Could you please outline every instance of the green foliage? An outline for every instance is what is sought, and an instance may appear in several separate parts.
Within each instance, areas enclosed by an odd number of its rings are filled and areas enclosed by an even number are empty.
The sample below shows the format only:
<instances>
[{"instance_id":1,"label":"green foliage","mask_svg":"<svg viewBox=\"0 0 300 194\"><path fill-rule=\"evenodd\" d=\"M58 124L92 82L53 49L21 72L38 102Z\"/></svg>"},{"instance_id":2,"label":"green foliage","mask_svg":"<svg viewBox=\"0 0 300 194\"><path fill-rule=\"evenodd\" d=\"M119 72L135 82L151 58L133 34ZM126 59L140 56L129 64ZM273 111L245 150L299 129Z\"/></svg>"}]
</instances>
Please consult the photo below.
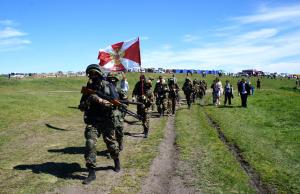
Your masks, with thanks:
<instances>
[{"instance_id":1,"label":"green foliage","mask_svg":"<svg viewBox=\"0 0 300 194\"><path fill-rule=\"evenodd\" d=\"M240 99L236 92L232 108L217 108L213 106L205 107L210 116L217 120L222 129L225 134L231 141L239 146L247 160L262 177L263 181L278 192L298 193L300 190L299 174L300 170L299 161L300 163L300 123L299 121L300 115L299 111L300 107L299 92L293 90L294 85L294 80L280 80L262 79L262 90L256 90L253 96L248 96L248 109L240 108ZM211 101L211 97L207 100Z\"/></svg>"},{"instance_id":2,"label":"green foliage","mask_svg":"<svg viewBox=\"0 0 300 194\"><path fill-rule=\"evenodd\" d=\"M233 108L218 108L211 106L211 93L207 92L205 107L193 105L191 110L182 109L177 112L176 119L176 142L179 147L180 159L186 162L192 167L192 174L195 178L194 183L196 187L205 192L212 193L250 193L254 192L249 185L247 177L232 155L218 138L215 130L208 123L204 111L216 120L229 140L240 147L246 159L262 177L263 181L281 193L299 193L300 161L300 125L299 121L300 97L299 89L295 89L295 80L282 79L262 79L262 90L255 90L254 96L249 97L247 109L240 108L240 99L237 93L236 83L239 78L222 77L223 84L227 78L233 84L235 92L233 103ZM81 185L81 181L78 177L86 176L85 170L72 172L72 164L77 164L84 170L83 149L84 143L82 113L76 109L80 99L80 88L87 83L87 77L26 79L8 79L0 76L0 183L1 193L42 193L66 185ZM114 176L114 181L104 175L112 173L106 171L98 172L102 178L90 186L94 189L100 184L110 189L112 193L137 193L147 173L153 159L157 154L159 144L163 136L166 119L153 119L149 139L137 139L125 136L125 149L120 156L124 173ZM130 87L129 98L135 83L139 80L139 73L126 73ZM112 165L112 161L100 156L97 161L101 166ZM134 125L127 128L130 132L142 132L142 125ZM58 168L67 171L58 173L47 166L50 161ZM181 88L186 74L177 74L178 83ZM18 170L13 168L19 165L30 165L29 170ZM101 138L97 146L100 151L106 148ZM154 78L153 87L159 74L144 74L148 77ZM209 89L214 76L206 76ZM256 77L250 80L256 87ZM165 79L169 78L172 74L163 74ZM201 79L200 75L193 75L192 79L196 78ZM67 178L71 174L77 178ZM39 169L39 173L33 171Z\"/></svg>"},{"instance_id":3,"label":"green foliage","mask_svg":"<svg viewBox=\"0 0 300 194\"><path fill-rule=\"evenodd\" d=\"M81 178L86 176L84 160L84 148L85 142L83 134L85 126L82 118L82 114L77 108L81 96L80 92L81 86L85 85L87 81L87 77L79 77L77 78L63 78L17 79L0 79L0 183L1 193L44 193L69 184L81 185ZM163 136L166 119L157 120L151 124L151 131L148 139L138 138L128 136L124 136L125 148L121 155L122 172L120 174L104 171L102 173L109 173L110 176L102 176L99 170L100 176L95 184L90 186L96 188L100 184L109 189L116 181L115 187L110 189L112 192L125 191L121 193L136 193L140 188L142 180L146 176L152 161L156 155L158 150L158 146ZM111 166L113 161L102 156L98 156L97 160L98 166ZM138 124L124 128L126 132L137 133L143 131L142 126L139 122ZM132 74L128 77L131 90L138 79L139 74ZM100 136L97 147L99 152L107 149ZM74 168L75 163L79 168ZM110 177L114 176L114 182ZM134 106L129 107L134 110Z\"/></svg>"},{"instance_id":4,"label":"green foliage","mask_svg":"<svg viewBox=\"0 0 300 194\"><path fill-rule=\"evenodd\" d=\"M189 163L194 176L196 177L195 184L197 188L205 193L254 193L254 190L249 186L248 182L249 182L248 178L235 159L224 145L218 138L216 131L209 124L202 107L198 105L194 105L191 110L185 109L179 110L176 116L176 131L177 135L176 142L179 147L179 150L181 154L181 160L185 161Z\"/></svg>"}]
</instances>

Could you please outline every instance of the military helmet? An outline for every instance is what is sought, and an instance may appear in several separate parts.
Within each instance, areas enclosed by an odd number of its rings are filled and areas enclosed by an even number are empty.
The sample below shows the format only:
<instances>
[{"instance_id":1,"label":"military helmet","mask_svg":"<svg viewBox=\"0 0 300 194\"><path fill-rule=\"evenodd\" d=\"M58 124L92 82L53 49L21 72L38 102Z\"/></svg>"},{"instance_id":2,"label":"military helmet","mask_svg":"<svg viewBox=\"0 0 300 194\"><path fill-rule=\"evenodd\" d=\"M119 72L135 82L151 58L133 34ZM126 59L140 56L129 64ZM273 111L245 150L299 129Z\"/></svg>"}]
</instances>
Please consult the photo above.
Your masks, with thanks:
<instances>
[{"instance_id":1,"label":"military helmet","mask_svg":"<svg viewBox=\"0 0 300 194\"><path fill-rule=\"evenodd\" d=\"M97 64L90 64L86 69L86 73L87 75L92 71L96 72L101 76L103 76L103 72L101 70L99 65Z\"/></svg>"},{"instance_id":2,"label":"military helmet","mask_svg":"<svg viewBox=\"0 0 300 194\"><path fill-rule=\"evenodd\" d=\"M115 82L119 81L119 75L117 73L109 72L107 75L107 79L114 80Z\"/></svg>"},{"instance_id":3,"label":"military helmet","mask_svg":"<svg viewBox=\"0 0 300 194\"><path fill-rule=\"evenodd\" d=\"M188 77L186 77L185 81L187 81L191 82L191 79Z\"/></svg>"},{"instance_id":4,"label":"military helmet","mask_svg":"<svg viewBox=\"0 0 300 194\"><path fill-rule=\"evenodd\" d=\"M169 84L173 84L174 83L174 79L173 78L169 78L168 81Z\"/></svg>"},{"instance_id":5,"label":"military helmet","mask_svg":"<svg viewBox=\"0 0 300 194\"><path fill-rule=\"evenodd\" d=\"M144 79L145 81L145 75L143 74L141 75L140 76L140 80Z\"/></svg>"}]
</instances>

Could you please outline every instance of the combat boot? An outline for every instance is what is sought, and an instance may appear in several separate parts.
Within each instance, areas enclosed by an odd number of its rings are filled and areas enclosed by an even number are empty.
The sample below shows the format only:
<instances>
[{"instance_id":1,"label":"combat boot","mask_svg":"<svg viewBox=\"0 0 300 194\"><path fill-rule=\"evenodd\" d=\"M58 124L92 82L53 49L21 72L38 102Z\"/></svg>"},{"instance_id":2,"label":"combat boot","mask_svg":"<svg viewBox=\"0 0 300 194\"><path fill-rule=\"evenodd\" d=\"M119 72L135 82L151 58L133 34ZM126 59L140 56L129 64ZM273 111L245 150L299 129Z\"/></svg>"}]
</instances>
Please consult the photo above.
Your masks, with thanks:
<instances>
[{"instance_id":1,"label":"combat boot","mask_svg":"<svg viewBox=\"0 0 300 194\"><path fill-rule=\"evenodd\" d=\"M148 136L148 128L144 129L143 135L144 133L144 138L147 138Z\"/></svg>"},{"instance_id":2,"label":"combat boot","mask_svg":"<svg viewBox=\"0 0 300 194\"><path fill-rule=\"evenodd\" d=\"M106 150L105 155L107 158L107 159L111 159L111 156L108 150Z\"/></svg>"},{"instance_id":3,"label":"combat boot","mask_svg":"<svg viewBox=\"0 0 300 194\"><path fill-rule=\"evenodd\" d=\"M89 169L89 173L87 178L81 183L83 184L89 184L96 179L95 169Z\"/></svg>"},{"instance_id":4,"label":"combat boot","mask_svg":"<svg viewBox=\"0 0 300 194\"><path fill-rule=\"evenodd\" d=\"M119 172L121 168L120 166L120 162L119 158L118 158L114 159L115 170L114 168L115 172Z\"/></svg>"}]
</instances>

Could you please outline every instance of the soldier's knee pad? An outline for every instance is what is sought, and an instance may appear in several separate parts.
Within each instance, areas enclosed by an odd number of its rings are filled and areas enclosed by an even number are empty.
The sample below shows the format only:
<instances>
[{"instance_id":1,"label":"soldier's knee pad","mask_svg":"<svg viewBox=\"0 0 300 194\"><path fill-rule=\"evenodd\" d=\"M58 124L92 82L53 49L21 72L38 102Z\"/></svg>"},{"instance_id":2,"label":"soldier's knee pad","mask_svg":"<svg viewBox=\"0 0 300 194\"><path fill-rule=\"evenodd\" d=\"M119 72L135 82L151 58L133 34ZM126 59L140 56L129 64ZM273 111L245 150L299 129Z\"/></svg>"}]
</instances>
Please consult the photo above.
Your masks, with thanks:
<instances>
[{"instance_id":1,"label":"soldier's knee pad","mask_svg":"<svg viewBox=\"0 0 300 194\"><path fill-rule=\"evenodd\" d=\"M97 143L92 139L87 139L86 142L86 148L89 149L93 149L97 146L95 144Z\"/></svg>"},{"instance_id":2,"label":"soldier's knee pad","mask_svg":"<svg viewBox=\"0 0 300 194\"><path fill-rule=\"evenodd\" d=\"M96 128L92 126L86 126L85 131L85 138L88 139L94 139L98 137L98 133Z\"/></svg>"}]
</instances>

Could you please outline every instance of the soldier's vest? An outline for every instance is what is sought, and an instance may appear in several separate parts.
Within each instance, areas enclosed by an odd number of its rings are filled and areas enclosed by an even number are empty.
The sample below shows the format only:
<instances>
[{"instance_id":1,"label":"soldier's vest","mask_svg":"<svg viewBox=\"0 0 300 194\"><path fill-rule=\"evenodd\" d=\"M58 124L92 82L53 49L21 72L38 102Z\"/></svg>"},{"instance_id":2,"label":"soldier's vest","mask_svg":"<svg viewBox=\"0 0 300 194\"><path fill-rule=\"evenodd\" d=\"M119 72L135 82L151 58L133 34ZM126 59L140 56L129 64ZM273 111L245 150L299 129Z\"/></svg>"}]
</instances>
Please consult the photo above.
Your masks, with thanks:
<instances>
[{"instance_id":1,"label":"soldier's vest","mask_svg":"<svg viewBox=\"0 0 300 194\"><path fill-rule=\"evenodd\" d=\"M85 123L90 124L98 122L107 122L111 121L114 115L113 114L113 107L106 107L96 102L92 101L88 98L87 101L88 107L86 111L85 110L84 119ZM114 99L115 99L117 94L116 93L114 87L109 82L105 81L101 81L101 82L97 84L93 84L87 87L100 92Z\"/></svg>"}]
</instances>

